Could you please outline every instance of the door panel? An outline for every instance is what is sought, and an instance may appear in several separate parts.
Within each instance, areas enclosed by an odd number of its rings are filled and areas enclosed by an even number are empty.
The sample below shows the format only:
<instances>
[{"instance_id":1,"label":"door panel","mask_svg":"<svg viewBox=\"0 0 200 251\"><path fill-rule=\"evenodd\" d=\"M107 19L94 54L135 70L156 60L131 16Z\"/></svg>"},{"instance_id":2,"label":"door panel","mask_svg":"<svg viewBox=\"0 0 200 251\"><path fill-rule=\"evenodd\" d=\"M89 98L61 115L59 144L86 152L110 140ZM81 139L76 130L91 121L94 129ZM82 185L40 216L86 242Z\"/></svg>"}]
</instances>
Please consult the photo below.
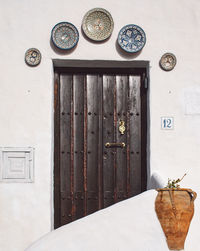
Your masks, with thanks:
<instances>
[{"instance_id":1,"label":"door panel","mask_svg":"<svg viewBox=\"0 0 200 251\"><path fill-rule=\"evenodd\" d=\"M73 120L71 117L71 122L72 136L73 144L71 144L72 151L71 162L72 173L71 177L73 186L72 187L72 192L74 192L74 202L72 215L73 219L77 219L84 216L84 207L85 209L84 200L85 195L84 190L84 163L83 159L84 153L84 136L83 138L84 132L84 75L73 75L73 99L71 111L73 115ZM63 181L66 183L68 180Z\"/></svg>"},{"instance_id":2,"label":"door panel","mask_svg":"<svg viewBox=\"0 0 200 251\"><path fill-rule=\"evenodd\" d=\"M115 80L114 76L103 75L103 127L102 131L103 135L103 182L104 204L103 202L104 207L110 206L114 203L115 187L115 175L114 166L115 164L114 153L113 149L109 149L105 148L105 144L108 142L115 142L115 136L114 115L114 102L115 84Z\"/></svg>"},{"instance_id":3,"label":"door panel","mask_svg":"<svg viewBox=\"0 0 200 251\"><path fill-rule=\"evenodd\" d=\"M128 76L116 76L116 110L115 114L116 118L116 126L115 124L116 130L116 142L122 143L121 142L125 143L125 148L121 149L122 148L116 148L116 197L117 195L116 201L120 201L126 198L127 198L127 186L129 182L127 179L127 173L128 175L127 168L127 147L129 146L129 142L127 140L127 113L129 113L129 109L128 104L129 101L128 96L129 83L128 82ZM125 129L126 127L124 134L121 134L119 130L120 122L120 121L124 121Z\"/></svg>"},{"instance_id":4,"label":"door panel","mask_svg":"<svg viewBox=\"0 0 200 251\"><path fill-rule=\"evenodd\" d=\"M93 213L99 209L98 191L99 183L99 164L98 166L99 158L99 153L98 149L99 145L99 134L98 136L99 130L99 109L100 109L98 100L99 90L98 92L100 81L100 77L97 75L86 75L87 91L87 169L87 180L86 184L87 194L87 214Z\"/></svg>"},{"instance_id":5,"label":"door panel","mask_svg":"<svg viewBox=\"0 0 200 251\"><path fill-rule=\"evenodd\" d=\"M147 142L141 137L147 137L141 134L142 130L141 115L142 111L141 100L142 94L144 90L141 84L142 80L141 75L110 73L74 73L70 73L59 73L55 82L55 122L55 165L54 170L55 194L55 228L63 225L120 201L135 195L143 191L141 180L143 175L142 168L141 152L145 153L145 146L140 142ZM120 127L125 130L119 130Z\"/></svg>"},{"instance_id":6,"label":"door panel","mask_svg":"<svg viewBox=\"0 0 200 251\"><path fill-rule=\"evenodd\" d=\"M141 100L140 96L141 86L141 78L138 76L129 76L129 87L130 89L129 94L130 110L129 114L131 115L129 117L130 123L129 137L130 147L130 196L133 196L138 194L141 190L141 149Z\"/></svg>"},{"instance_id":7,"label":"door panel","mask_svg":"<svg viewBox=\"0 0 200 251\"><path fill-rule=\"evenodd\" d=\"M71 118L72 116L71 111L72 107L71 103L72 103L73 84L72 79L72 75L60 75L60 115L59 113L60 121L60 134L59 138L60 142L60 151L59 155L60 163L60 190L61 196L59 204L60 204L60 208L61 212L60 216L63 224L65 224L72 220L72 214L71 212L73 204L71 190L72 192L72 184L71 179L72 171L73 166L69 164L65 164L71 162L71 145L73 145L71 141L71 134L73 130L71 127Z\"/></svg>"}]
</instances>

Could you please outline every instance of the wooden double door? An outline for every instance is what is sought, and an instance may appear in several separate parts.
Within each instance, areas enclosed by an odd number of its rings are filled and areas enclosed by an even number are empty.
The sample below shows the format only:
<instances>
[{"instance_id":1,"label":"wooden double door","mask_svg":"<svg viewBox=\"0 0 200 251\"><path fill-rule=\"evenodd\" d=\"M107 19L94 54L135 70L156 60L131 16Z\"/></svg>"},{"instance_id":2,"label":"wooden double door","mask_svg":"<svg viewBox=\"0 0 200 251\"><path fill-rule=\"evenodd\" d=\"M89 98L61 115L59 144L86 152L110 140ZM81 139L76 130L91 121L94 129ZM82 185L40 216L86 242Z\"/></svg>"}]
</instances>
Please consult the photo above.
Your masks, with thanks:
<instances>
[{"instance_id":1,"label":"wooden double door","mask_svg":"<svg viewBox=\"0 0 200 251\"><path fill-rule=\"evenodd\" d=\"M138 194L146 189L146 140L147 102L146 69L140 68L136 70L123 68L87 68L83 67L77 68L65 68L55 67L55 126L54 169L54 224L55 228L71 222L120 201Z\"/></svg>"}]
</instances>

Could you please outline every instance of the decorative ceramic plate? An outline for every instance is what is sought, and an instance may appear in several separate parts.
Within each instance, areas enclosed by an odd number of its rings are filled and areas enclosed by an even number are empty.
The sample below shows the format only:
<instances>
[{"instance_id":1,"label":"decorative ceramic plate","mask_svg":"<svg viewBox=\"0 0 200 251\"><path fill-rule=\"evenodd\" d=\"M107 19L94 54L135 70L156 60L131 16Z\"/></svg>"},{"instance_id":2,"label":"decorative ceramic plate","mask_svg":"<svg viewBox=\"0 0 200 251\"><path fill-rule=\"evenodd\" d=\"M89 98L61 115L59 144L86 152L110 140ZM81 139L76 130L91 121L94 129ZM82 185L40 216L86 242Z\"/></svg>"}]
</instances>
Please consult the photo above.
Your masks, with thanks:
<instances>
[{"instance_id":1,"label":"decorative ceramic plate","mask_svg":"<svg viewBox=\"0 0 200 251\"><path fill-rule=\"evenodd\" d=\"M52 41L56 47L60 48L58 49L67 50L72 49L78 42L79 38L79 34L77 29L73 24L66 22L60 22L54 26L51 33L51 37Z\"/></svg>"},{"instance_id":2,"label":"decorative ceramic plate","mask_svg":"<svg viewBox=\"0 0 200 251\"><path fill-rule=\"evenodd\" d=\"M138 26L133 24L131 24L124 26L120 31L118 37L118 43L122 49L126 51L127 52L134 53L140 51L144 46L146 42L146 37L145 33L142 28Z\"/></svg>"},{"instance_id":3,"label":"decorative ceramic plate","mask_svg":"<svg viewBox=\"0 0 200 251\"><path fill-rule=\"evenodd\" d=\"M161 57L160 62L160 66L163 70L167 71L171 71L175 66L176 64L176 60L177 62L175 55L171 53L166 53Z\"/></svg>"},{"instance_id":4,"label":"decorative ceramic plate","mask_svg":"<svg viewBox=\"0 0 200 251\"><path fill-rule=\"evenodd\" d=\"M25 54L25 62L30 66L37 66L41 61L41 54L39 50L35 48L31 48L27 50Z\"/></svg>"},{"instance_id":5,"label":"decorative ceramic plate","mask_svg":"<svg viewBox=\"0 0 200 251\"><path fill-rule=\"evenodd\" d=\"M100 8L96 8L92 9L86 13L83 19L82 26L82 28L86 36L92 40L97 41L102 41L108 38L112 33L114 27L114 23L112 17L110 13L104 9Z\"/></svg>"}]
</instances>

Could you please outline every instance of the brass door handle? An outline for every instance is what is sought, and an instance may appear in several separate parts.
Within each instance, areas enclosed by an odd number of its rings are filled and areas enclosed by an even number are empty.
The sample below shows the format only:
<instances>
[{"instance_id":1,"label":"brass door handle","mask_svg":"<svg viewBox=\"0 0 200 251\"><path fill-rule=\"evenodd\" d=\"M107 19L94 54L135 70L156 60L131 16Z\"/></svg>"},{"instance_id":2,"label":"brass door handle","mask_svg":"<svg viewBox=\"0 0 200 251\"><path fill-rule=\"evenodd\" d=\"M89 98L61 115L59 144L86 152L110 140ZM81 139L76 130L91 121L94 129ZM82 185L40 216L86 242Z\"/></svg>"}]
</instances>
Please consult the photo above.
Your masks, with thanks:
<instances>
[{"instance_id":1,"label":"brass door handle","mask_svg":"<svg viewBox=\"0 0 200 251\"><path fill-rule=\"evenodd\" d=\"M112 147L119 147L124 148L126 146L124 142L118 143L111 143L107 142L106 144L105 142L105 147L109 148Z\"/></svg>"}]
</instances>

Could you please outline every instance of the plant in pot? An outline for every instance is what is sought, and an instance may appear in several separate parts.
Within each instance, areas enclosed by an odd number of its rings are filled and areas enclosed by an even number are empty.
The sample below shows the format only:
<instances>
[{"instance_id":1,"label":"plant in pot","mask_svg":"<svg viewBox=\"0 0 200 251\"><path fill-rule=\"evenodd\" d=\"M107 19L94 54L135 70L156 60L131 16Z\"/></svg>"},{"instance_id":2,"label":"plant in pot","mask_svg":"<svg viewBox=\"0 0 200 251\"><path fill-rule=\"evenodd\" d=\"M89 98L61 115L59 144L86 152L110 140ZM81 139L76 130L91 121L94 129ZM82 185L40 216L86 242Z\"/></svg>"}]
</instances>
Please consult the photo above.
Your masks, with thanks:
<instances>
[{"instance_id":1,"label":"plant in pot","mask_svg":"<svg viewBox=\"0 0 200 251\"><path fill-rule=\"evenodd\" d=\"M194 201L197 195L195 191L190 190L192 189L180 188L179 182L185 177L185 173L181 179L173 180L168 179L168 183L166 187L161 189L157 189L158 193L155 203L155 207L156 213L161 225L166 237L167 243L170 250L183 250L186 237L189 229L190 223L194 214Z\"/></svg>"}]
</instances>

